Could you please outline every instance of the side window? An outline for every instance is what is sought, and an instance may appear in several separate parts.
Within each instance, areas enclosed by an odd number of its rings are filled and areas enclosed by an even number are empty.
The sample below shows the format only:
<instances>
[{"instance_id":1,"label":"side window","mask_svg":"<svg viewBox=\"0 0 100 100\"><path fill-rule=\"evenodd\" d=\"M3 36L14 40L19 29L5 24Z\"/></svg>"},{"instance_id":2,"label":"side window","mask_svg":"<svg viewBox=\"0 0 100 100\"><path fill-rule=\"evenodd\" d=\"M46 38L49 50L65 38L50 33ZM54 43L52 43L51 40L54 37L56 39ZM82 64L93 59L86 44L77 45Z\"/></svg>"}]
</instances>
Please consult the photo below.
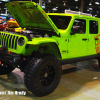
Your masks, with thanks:
<instances>
[{"instance_id":1,"label":"side window","mask_svg":"<svg viewBox=\"0 0 100 100\"><path fill-rule=\"evenodd\" d=\"M90 20L89 23L89 33L92 34L98 34L98 21L96 21Z\"/></svg>"},{"instance_id":2,"label":"side window","mask_svg":"<svg viewBox=\"0 0 100 100\"><path fill-rule=\"evenodd\" d=\"M77 28L78 26L79 30L79 34L80 33L84 34L86 31L86 20L82 19L75 19L73 26L75 28L76 27Z\"/></svg>"}]
</instances>

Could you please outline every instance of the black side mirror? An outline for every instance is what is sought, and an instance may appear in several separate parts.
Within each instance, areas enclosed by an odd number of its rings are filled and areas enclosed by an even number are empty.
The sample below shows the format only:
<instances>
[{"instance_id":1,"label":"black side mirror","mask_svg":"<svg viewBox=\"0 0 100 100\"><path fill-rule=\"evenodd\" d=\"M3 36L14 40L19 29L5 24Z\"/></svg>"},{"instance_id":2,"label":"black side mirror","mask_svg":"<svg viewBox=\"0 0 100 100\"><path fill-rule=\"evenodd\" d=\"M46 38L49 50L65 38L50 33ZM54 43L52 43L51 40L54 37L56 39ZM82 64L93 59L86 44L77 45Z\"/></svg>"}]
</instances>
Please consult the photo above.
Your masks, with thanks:
<instances>
[{"instance_id":1,"label":"black side mirror","mask_svg":"<svg viewBox=\"0 0 100 100\"><path fill-rule=\"evenodd\" d=\"M80 33L80 26L73 26L71 30L71 33L69 34L74 35L76 33Z\"/></svg>"}]
</instances>

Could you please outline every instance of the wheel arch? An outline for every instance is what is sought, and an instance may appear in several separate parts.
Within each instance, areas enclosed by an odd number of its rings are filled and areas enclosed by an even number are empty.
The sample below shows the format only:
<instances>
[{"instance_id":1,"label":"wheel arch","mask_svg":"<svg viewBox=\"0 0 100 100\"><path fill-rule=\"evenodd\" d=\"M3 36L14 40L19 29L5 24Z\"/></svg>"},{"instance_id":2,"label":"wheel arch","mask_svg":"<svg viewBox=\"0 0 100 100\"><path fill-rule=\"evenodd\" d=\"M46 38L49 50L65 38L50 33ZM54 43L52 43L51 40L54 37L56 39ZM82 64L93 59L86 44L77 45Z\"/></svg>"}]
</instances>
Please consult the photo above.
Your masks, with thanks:
<instances>
[{"instance_id":1,"label":"wheel arch","mask_svg":"<svg viewBox=\"0 0 100 100\"><path fill-rule=\"evenodd\" d=\"M40 43L38 46L38 52L40 53L51 54L55 56L59 59L63 58L61 56L61 54L59 48L57 44L58 43L51 42L47 42L49 43Z\"/></svg>"},{"instance_id":2,"label":"wheel arch","mask_svg":"<svg viewBox=\"0 0 100 100\"><path fill-rule=\"evenodd\" d=\"M26 48L25 56L26 54L29 55L33 56L40 53L49 54L56 56L59 60L63 57L61 57L61 51L60 53L59 46L57 45L60 45L56 42L52 41L44 42L46 41L42 42L41 44L41 42L37 44L27 44L25 48Z\"/></svg>"}]
</instances>

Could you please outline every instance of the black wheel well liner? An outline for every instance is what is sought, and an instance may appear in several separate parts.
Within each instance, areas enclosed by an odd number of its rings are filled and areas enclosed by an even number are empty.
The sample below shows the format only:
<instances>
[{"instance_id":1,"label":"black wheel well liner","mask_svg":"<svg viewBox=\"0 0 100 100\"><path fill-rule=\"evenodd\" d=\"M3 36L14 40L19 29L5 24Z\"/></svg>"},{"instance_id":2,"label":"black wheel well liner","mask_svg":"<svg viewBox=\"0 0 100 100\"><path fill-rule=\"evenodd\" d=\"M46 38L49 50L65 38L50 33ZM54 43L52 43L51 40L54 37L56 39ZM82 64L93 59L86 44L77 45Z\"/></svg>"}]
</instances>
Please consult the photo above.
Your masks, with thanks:
<instances>
[{"instance_id":1,"label":"black wheel well liner","mask_svg":"<svg viewBox=\"0 0 100 100\"><path fill-rule=\"evenodd\" d=\"M55 55L55 56L60 59L62 58L61 55L59 48L57 44L53 42L46 42L48 43L43 43L39 44L39 48L38 49L42 48L43 49L46 51L45 49L52 50L50 51L54 50L53 51L51 54ZM49 54L48 51L47 53ZM57 51L54 51L55 50ZM44 51L44 53L45 53L45 52Z\"/></svg>"}]
</instances>

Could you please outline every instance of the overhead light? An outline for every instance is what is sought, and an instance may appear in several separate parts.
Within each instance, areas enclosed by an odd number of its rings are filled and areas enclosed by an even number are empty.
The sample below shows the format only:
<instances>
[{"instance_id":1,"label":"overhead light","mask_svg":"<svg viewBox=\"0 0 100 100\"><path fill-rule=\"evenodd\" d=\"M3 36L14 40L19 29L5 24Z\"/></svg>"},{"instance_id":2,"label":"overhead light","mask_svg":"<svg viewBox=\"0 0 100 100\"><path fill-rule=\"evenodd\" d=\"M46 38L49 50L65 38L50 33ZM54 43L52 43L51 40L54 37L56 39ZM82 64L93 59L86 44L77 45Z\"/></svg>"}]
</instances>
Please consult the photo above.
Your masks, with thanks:
<instances>
[{"instance_id":1,"label":"overhead light","mask_svg":"<svg viewBox=\"0 0 100 100\"><path fill-rule=\"evenodd\" d=\"M97 17L97 15L93 15L96 17Z\"/></svg>"},{"instance_id":2,"label":"overhead light","mask_svg":"<svg viewBox=\"0 0 100 100\"><path fill-rule=\"evenodd\" d=\"M57 11L57 8L53 8L52 10Z\"/></svg>"},{"instance_id":3,"label":"overhead light","mask_svg":"<svg viewBox=\"0 0 100 100\"><path fill-rule=\"evenodd\" d=\"M93 8L89 8L89 10L93 10Z\"/></svg>"},{"instance_id":4,"label":"overhead light","mask_svg":"<svg viewBox=\"0 0 100 100\"><path fill-rule=\"evenodd\" d=\"M6 9L8 8L3 8Z\"/></svg>"},{"instance_id":5,"label":"overhead light","mask_svg":"<svg viewBox=\"0 0 100 100\"><path fill-rule=\"evenodd\" d=\"M66 6L66 3L64 1L64 6Z\"/></svg>"},{"instance_id":6,"label":"overhead light","mask_svg":"<svg viewBox=\"0 0 100 100\"><path fill-rule=\"evenodd\" d=\"M43 3L42 8L45 9L46 7L45 8L45 3Z\"/></svg>"},{"instance_id":7,"label":"overhead light","mask_svg":"<svg viewBox=\"0 0 100 100\"><path fill-rule=\"evenodd\" d=\"M89 9L86 10L89 11Z\"/></svg>"},{"instance_id":8,"label":"overhead light","mask_svg":"<svg viewBox=\"0 0 100 100\"><path fill-rule=\"evenodd\" d=\"M51 0L48 0L48 2L51 2Z\"/></svg>"},{"instance_id":9,"label":"overhead light","mask_svg":"<svg viewBox=\"0 0 100 100\"><path fill-rule=\"evenodd\" d=\"M78 6L76 6L76 9L78 9Z\"/></svg>"},{"instance_id":10,"label":"overhead light","mask_svg":"<svg viewBox=\"0 0 100 100\"><path fill-rule=\"evenodd\" d=\"M74 0L77 1L79 0Z\"/></svg>"},{"instance_id":11,"label":"overhead light","mask_svg":"<svg viewBox=\"0 0 100 100\"><path fill-rule=\"evenodd\" d=\"M45 6L42 6L43 9L45 9Z\"/></svg>"},{"instance_id":12,"label":"overhead light","mask_svg":"<svg viewBox=\"0 0 100 100\"><path fill-rule=\"evenodd\" d=\"M99 5L100 3L99 2L95 2L95 4Z\"/></svg>"},{"instance_id":13,"label":"overhead light","mask_svg":"<svg viewBox=\"0 0 100 100\"><path fill-rule=\"evenodd\" d=\"M9 2L8 1L10 0L0 0L1 1Z\"/></svg>"},{"instance_id":14,"label":"overhead light","mask_svg":"<svg viewBox=\"0 0 100 100\"><path fill-rule=\"evenodd\" d=\"M91 6L92 4L90 1L89 5Z\"/></svg>"}]
</instances>

